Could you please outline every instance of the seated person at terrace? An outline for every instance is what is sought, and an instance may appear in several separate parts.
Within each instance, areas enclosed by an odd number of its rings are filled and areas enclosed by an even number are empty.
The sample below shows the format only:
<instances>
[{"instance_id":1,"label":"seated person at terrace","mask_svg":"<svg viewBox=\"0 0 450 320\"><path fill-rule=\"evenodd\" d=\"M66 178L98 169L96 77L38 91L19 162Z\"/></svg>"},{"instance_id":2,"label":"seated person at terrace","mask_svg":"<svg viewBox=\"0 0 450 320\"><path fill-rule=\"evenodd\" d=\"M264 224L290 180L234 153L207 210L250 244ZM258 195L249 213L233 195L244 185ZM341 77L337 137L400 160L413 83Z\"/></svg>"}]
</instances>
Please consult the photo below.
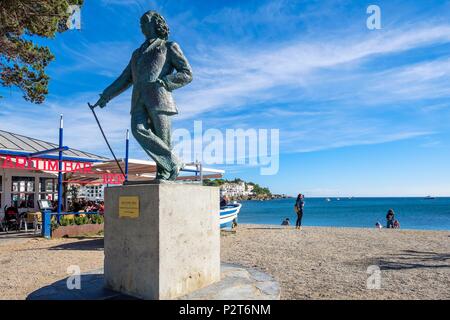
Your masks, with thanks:
<instances>
[{"instance_id":1,"label":"seated person at terrace","mask_svg":"<svg viewBox=\"0 0 450 320\"><path fill-rule=\"evenodd\" d=\"M99 204L98 213L102 215L104 214L104 201L101 201Z\"/></svg>"},{"instance_id":2,"label":"seated person at terrace","mask_svg":"<svg viewBox=\"0 0 450 320\"><path fill-rule=\"evenodd\" d=\"M228 202L228 198L225 196L223 196L220 201L220 207L223 207L227 206Z\"/></svg>"}]
</instances>

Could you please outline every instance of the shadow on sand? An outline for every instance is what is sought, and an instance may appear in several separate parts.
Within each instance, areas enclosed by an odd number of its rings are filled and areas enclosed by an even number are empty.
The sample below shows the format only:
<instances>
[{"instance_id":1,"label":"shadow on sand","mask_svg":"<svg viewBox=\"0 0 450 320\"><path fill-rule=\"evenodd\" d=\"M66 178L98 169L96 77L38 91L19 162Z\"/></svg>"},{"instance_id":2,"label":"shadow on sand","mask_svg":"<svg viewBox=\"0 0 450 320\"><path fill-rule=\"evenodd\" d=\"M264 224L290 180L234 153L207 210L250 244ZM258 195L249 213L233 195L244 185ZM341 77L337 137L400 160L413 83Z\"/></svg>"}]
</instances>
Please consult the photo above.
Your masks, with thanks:
<instances>
[{"instance_id":1,"label":"shadow on sand","mask_svg":"<svg viewBox=\"0 0 450 320\"><path fill-rule=\"evenodd\" d=\"M398 254L393 254L389 255L392 259L380 258L378 263L381 270L400 270L404 269L439 268L450 268L450 254L446 253L440 253L424 251L405 250Z\"/></svg>"},{"instance_id":2,"label":"shadow on sand","mask_svg":"<svg viewBox=\"0 0 450 320\"><path fill-rule=\"evenodd\" d=\"M104 239L102 238L94 238L91 240L74 242L62 244L49 248L49 250L88 250L92 251L103 250L104 248ZM76 238L80 240L88 239L84 237L82 238Z\"/></svg>"},{"instance_id":3,"label":"shadow on sand","mask_svg":"<svg viewBox=\"0 0 450 320\"><path fill-rule=\"evenodd\" d=\"M73 279L66 278L58 281L50 285L41 288L31 293L27 296L26 300L136 300L136 298L129 296L104 288L104 279L102 271L99 271L88 274L83 274L80 279L81 289L68 289L68 281L71 285L74 283Z\"/></svg>"},{"instance_id":4,"label":"shadow on sand","mask_svg":"<svg viewBox=\"0 0 450 320\"><path fill-rule=\"evenodd\" d=\"M3 239L20 239L35 238L40 237L40 234L38 233L31 232L15 231L11 231L7 233L5 232L0 232L0 240Z\"/></svg>"}]
</instances>

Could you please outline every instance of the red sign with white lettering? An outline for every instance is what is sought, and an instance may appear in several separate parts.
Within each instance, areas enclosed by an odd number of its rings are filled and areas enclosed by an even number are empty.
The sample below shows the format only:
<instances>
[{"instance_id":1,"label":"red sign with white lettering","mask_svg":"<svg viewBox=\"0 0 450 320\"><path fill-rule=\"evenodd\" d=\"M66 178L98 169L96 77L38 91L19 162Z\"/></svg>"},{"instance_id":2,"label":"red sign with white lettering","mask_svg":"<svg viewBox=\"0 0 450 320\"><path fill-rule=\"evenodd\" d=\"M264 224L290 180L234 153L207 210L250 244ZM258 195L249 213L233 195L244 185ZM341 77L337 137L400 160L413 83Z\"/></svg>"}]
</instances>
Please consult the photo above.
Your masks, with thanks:
<instances>
[{"instance_id":1,"label":"red sign with white lettering","mask_svg":"<svg viewBox=\"0 0 450 320\"><path fill-rule=\"evenodd\" d=\"M30 158L18 156L11 156L7 155L3 162L2 168L7 169L32 170L38 170L54 172L59 172L59 161L57 160L37 158ZM66 173L72 172L77 173L85 173L87 174L92 173L92 164L90 163L79 162L69 161L62 161L62 168L61 172Z\"/></svg>"},{"instance_id":2,"label":"red sign with white lettering","mask_svg":"<svg viewBox=\"0 0 450 320\"><path fill-rule=\"evenodd\" d=\"M36 158L29 158L21 156L13 156L7 155L3 161L2 168L7 169L30 170L38 170L52 172L59 172L59 160ZM62 173L96 174L103 176L103 184L122 184L125 180L123 174L107 173L100 174L92 171L92 163L71 161L62 161Z\"/></svg>"}]
</instances>

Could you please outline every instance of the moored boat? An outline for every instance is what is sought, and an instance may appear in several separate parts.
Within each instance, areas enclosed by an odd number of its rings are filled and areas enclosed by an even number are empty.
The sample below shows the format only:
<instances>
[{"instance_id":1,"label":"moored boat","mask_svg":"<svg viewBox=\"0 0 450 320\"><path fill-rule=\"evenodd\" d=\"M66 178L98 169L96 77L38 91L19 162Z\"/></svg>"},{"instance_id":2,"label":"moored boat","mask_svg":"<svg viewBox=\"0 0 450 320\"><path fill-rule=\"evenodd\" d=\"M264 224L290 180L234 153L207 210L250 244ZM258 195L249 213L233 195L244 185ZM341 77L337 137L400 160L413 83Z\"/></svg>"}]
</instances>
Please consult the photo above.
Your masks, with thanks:
<instances>
[{"instance_id":1,"label":"moored boat","mask_svg":"<svg viewBox=\"0 0 450 320\"><path fill-rule=\"evenodd\" d=\"M240 203L232 203L227 205L220 208L220 228L233 228L233 227L237 222L239 212L242 206Z\"/></svg>"}]
</instances>

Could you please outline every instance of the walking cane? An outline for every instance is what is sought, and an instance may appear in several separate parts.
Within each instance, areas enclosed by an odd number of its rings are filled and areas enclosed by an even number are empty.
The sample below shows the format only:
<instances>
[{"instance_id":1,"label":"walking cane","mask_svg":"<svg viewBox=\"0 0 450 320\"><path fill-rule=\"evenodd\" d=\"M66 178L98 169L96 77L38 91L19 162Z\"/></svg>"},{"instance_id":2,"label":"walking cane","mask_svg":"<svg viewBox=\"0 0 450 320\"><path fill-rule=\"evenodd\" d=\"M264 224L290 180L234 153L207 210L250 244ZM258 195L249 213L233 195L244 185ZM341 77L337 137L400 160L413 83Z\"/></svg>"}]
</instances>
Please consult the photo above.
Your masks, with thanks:
<instances>
[{"instance_id":1,"label":"walking cane","mask_svg":"<svg viewBox=\"0 0 450 320\"><path fill-rule=\"evenodd\" d=\"M124 177L125 177L125 174L110 145L108 141L96 114L93 106L88 102L88 105L92 112L94 116L100 130L107 145L112 155L120 170Z\"/></svg>"}]
</instances>

